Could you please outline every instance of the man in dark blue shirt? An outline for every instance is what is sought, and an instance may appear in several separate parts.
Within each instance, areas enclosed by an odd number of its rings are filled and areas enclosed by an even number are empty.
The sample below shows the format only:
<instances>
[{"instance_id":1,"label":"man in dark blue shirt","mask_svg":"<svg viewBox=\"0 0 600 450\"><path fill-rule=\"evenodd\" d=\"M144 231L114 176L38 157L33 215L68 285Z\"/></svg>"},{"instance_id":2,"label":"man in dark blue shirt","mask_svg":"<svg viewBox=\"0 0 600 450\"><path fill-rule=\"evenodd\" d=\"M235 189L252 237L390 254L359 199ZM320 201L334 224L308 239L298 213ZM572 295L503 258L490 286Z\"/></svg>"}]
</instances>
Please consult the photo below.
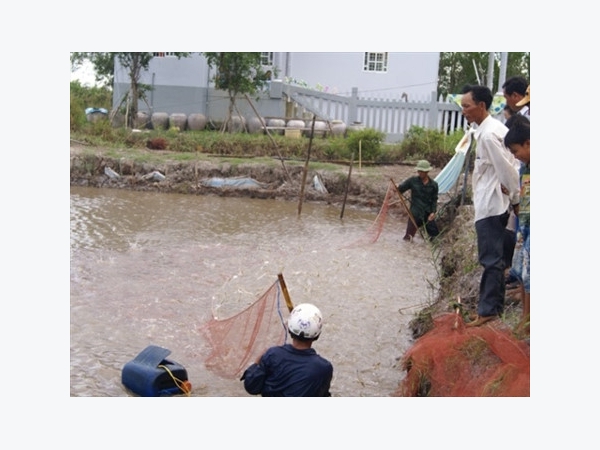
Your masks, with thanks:
<instances>
[{"instance_id":1,"label":"man in dark blue shirt","mask_svg":"<svg viewBox=\"0 0 600 450\"><path fill-rule=\"evenodd\" d=\"M248 367L241 378L244 382L245 390L250 394L255 395L259 394L265 397L281 396L288 397L326 397L331 396L329 391L333 373L333 366L329 361L318 355L311 344L319 338L322 327L322 314L316 306L307 303L296 306L292 311L288 319L288 330L293 343L269 348L255 363Z\"/></svg>"}]
</instances>

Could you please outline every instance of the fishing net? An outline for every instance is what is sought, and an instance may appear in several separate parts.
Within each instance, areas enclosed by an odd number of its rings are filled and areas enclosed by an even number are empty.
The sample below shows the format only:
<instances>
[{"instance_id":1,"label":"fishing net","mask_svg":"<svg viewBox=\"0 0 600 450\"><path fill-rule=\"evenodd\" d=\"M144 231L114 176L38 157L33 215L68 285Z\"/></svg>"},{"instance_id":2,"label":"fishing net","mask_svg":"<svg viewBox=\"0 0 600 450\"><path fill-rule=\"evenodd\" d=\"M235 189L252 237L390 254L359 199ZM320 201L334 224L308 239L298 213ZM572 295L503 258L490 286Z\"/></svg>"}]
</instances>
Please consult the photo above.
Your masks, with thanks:
<instances>
[{"instance_id":1,"label":"fishing net","mask_svg":"<svg viewBox=\"0 0 600 450\"><path fill-rule=\"evenodd\" d=\"M478 396L495 397L511 397L530 396L530 359L528 343L518 340L513 337L509 328L500 320L493 321L480 327L466 328L461 315L448 313L434 319L434 328L420 337L403 358L402 366L407 374L395 395L399 396L472 397Z\"/></svg>"},{"instance_id":2,"label":"fishing net","mask_svg":"<svg viewBox=\"0 0 600 450\"><path fill-rule=\"evenodd\" d=\"M364 235L360 237L355 241L345 246L344 248L352 248L375 243L379 238L381 234L388 216L389 209L399 202L397 198L399 193L393 181L390 181L384 200L376 218L369 228L367 230Z\"/></svg>"},{"instance_id":3,"label":"fishing net","mask_svg":"<svg viewBox=\"0 0 600 450\"><path fill-rule=\"evenodd\" d=\"M286 317L292 308L282 274L277 280L255 301L239 313L221 320L214 317L200 328L207 339L210 347L210 353L205 360L206 368L224 378L234 379L240 377L244 370L271 346L284 344L287 338Z\"/></svg>"}]
</instances>

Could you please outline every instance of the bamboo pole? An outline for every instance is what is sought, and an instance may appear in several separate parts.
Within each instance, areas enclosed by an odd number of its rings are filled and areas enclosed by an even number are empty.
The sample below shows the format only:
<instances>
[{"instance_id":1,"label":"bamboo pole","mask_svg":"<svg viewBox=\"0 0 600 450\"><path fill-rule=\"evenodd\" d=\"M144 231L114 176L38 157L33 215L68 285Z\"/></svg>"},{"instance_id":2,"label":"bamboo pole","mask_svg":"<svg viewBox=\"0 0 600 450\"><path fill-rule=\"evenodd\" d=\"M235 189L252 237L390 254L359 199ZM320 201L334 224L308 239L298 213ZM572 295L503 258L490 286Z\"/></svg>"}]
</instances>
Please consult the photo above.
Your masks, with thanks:
<instances>
[{"instance_id":1,"label":"bamboo pole","mask_svg":"<svg viewBox=\"0 0 600 450\"><path fill-rule=\"evenodd\" d=\"M246 98L254 112L259 119L267 135L271 141L278 155L283 168L290 183L290 184L294 184L293 183L291 176L284 162L284 160L275 141L267 128L266 124L256 109L248 95L249 94L245 94Z\"/></svg>"},{"instance_id":2,"label":"bamboo pole","mask_svg":"<svg viewBox=\"0 0 600 450\"><path fill-rule=\"evenodd\" d=\"M344 197L340 218L341 220L343 217L344 211L347 198L352 170L354 154L354 152L352 152L349 170L348 176L346 184Z\"/></svg>"},{"instance_id":3,"label":"bamboo pole","mask_svg":"<svg viewBox=\"0 0 600 450\"><path fill-rule=\"evenodd\" d=\"M303 172L301 187L299 202L298 209L298 216L302 215L301 214L302 206L307 175L311 149L312 145L316 115L313 115L310 138L308 147L307 156Z\"/></svg>"},{"instance_id":4,"label":"bamboo pole","mask_svg":"<svg viewBox=\"0 0 600 450\"><path fill-rule=\"evenodd\" d=\"M290 313L293 310L294 306L292 302L285 282L282 273L278 273L278 277L287 307Z\"/></svg>"},{"instance_id":5,"label":"bamboo pole","mask_svg":"<svg viewBox=\"0 0 600 450\"><path fill-rule=\"evenodd\" d=\"M362 171L361 170L362 152L361 143L362 145L362 140L359 140L359 173L360 175Z\"/></svg>"}]
</instances>

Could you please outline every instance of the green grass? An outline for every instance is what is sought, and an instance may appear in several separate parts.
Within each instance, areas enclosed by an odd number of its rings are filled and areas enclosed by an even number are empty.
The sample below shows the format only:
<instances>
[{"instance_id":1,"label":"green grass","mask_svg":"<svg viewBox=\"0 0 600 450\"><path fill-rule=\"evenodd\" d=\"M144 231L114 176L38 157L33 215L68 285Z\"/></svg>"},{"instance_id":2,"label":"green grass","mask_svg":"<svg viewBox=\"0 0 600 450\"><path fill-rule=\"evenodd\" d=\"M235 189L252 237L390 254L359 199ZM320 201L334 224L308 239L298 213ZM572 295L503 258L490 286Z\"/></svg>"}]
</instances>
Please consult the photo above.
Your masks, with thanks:
<instances>
[{"instance_id":1,"label":"green grass","mask_svg":"<svg viewBox=\"0 0 600 450\"><path fill-rule=\"evenodd\" d=\"M196 131L152 130L133 131L125 128L113 128L107 120L91 123L74 121L72 117L71 128L71 139L93 146L104 148L112 152L111 156L120 157L126 153L131 157L152 160L148 153L152 141L156 140L164 142L168 151L169 159L177 161L188 161L196 159L201 155L221 156L229 158L272 158L282 157L288 160L304 161L310 144L311 151L311 164L318 161L324 169L332 168L327 163L350 163L351 148L356 145L355 134L346 139L338 137L322 137L314 138L311 144L308 137L292 138L279 135L271 135L240 133L223 133L213 130ZM442 136L440 132L429 130L425 133L414 133L410 140L397 144L382 145L371 160L362 158L362 167L368 174L368 166L373 163L398 164L418 158L428 158L434 166L443 167L453 156L454 142L460 139L462 132L449 136ZM418 144L419 152L415 153L414 149L418 138L423 140ZM356 154L353 163L355 168L359 164Z\"/></svg>"}]
</instances>

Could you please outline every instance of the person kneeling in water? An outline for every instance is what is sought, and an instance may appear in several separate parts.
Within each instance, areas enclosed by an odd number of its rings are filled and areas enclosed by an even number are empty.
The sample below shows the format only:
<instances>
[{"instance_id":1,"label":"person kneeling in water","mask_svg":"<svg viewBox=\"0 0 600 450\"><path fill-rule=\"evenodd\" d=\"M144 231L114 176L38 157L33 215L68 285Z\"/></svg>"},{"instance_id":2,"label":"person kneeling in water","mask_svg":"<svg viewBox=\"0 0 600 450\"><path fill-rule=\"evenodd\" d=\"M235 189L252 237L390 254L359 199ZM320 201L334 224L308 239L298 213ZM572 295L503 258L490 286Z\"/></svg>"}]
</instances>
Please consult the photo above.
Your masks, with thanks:
<instances>
[{"instance_id":1,"label":"person kneeling in water","mask_svg":"<svg viewBox=\"0 0 600 450\"><path fill-rule=\"evenodd\" d=\"M330 397L330 386L333 374L333 366L329 361L317 354L312 345L320 336L323 322L322 315L319 309L311 304L306 303L295 306L288 319L288 331L292 339L292 343L271 347L253 364L248 367L240 379L244 382L244 388L249 394L267 397Z\"/></svg>"}]
</instances>

